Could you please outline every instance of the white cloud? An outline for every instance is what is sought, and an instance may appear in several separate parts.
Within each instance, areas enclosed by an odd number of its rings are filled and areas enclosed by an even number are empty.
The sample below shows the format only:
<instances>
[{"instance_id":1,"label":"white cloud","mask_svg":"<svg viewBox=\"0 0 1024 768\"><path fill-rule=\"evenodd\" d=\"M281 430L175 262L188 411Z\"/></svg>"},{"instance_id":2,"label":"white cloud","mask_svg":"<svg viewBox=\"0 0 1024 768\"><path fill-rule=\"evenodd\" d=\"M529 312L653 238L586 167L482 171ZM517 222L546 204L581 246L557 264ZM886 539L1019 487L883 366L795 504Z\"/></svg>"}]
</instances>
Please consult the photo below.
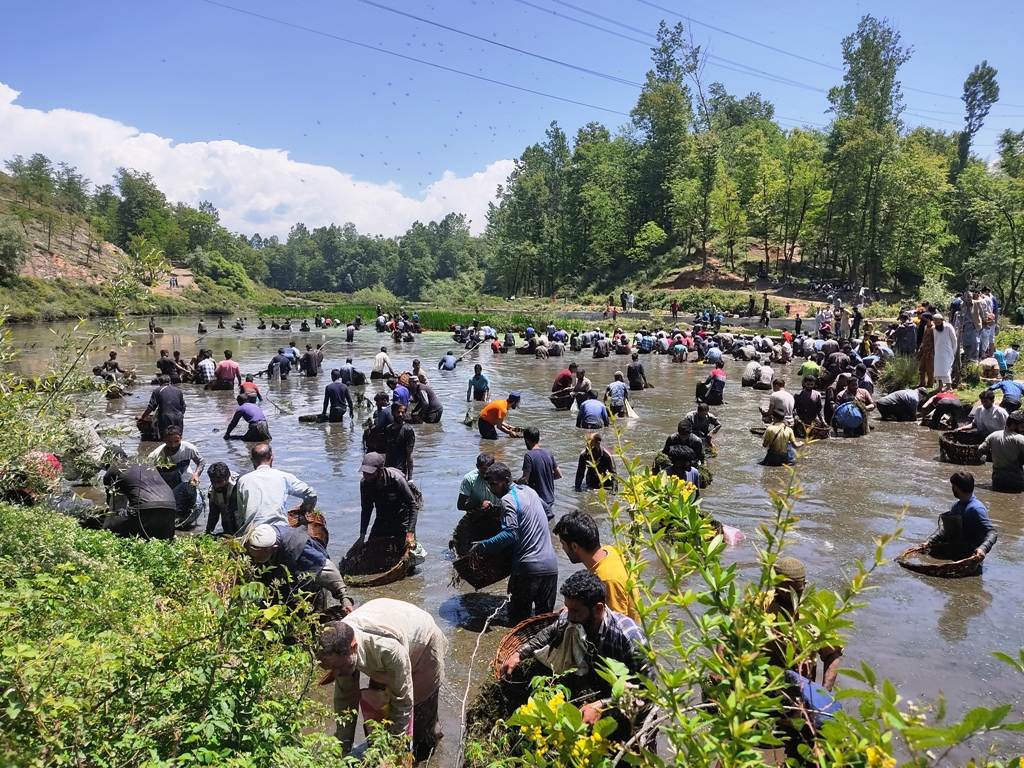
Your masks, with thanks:
<instances>
[{"instance_id":1,"label":"white cloud","mask_svg":"<svg viewBox=\"0 0 1024 768\"><path fill-rule=\"evenodd\" d=\"M360 181L333 167L293 161L285 150L257 148L226 140L180 143L97 115L63 109L44 111L17 105L18 92L0 81L0 159L40 152L55 160L74 165L91 180L105 182L119 166L150 172L158 186L173 200L194 204L206 198L218 207L223 225L240 232L285 235L292 224L300 220L310 227L331 223L353 222L362 233L392 235L403 233L414 220L430 221L453 211L467 214L474 232L483 231L488 203L493 200L497 186L504 183L514 164L511 160L496 160L480 171L464 178L446 170L440 179L427 187L422 198L409 196L395 183L382 184Z\"/></svg>"}]
</instances>

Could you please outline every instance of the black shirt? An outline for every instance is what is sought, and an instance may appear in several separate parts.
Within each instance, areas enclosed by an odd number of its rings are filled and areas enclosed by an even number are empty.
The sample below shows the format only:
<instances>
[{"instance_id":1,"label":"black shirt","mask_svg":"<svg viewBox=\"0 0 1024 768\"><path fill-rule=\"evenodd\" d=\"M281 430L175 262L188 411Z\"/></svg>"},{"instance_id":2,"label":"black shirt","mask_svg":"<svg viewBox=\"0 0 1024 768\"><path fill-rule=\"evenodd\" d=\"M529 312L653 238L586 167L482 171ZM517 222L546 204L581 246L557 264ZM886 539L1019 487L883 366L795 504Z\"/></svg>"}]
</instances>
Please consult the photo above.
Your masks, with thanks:
<instances>
[{"instance_id":1,"label":"black shirt","mask_svg":"<svg viewBox=\"0 0 1024 768\"><path fill-rule=\"evenodd\" d=\"M171 385L164 385L154 390L149 401L149 408L157 413L159 418L166 420L182 420L186 409L183 393L177 388Z\"/></svg>"},{"instance_id":2,"label":"black shirt","mask_svg":"<svg viewBox=\"0 0 1024 768\"><path fill-rule=\"evenodd\" d=\"M343 414L347 409L350 411L354 411L352 400L347 386L340 380L333 382L325 387L324 402L324 411L329 406L331 410L341 410Z\"/></svg>"},{"instance_id":3,"label":"black shirt","mask_svg":"<svg viewBox=\"0 0 1024 768\"><path fill-rule=\"evenodd\" d=\"M161 357L156 362L156 366L161 374L169 376L173 376L177 374L178 370L173 360L170 358Z\"/></svg>"},{"instance_id":4,"label":"black shirt","mask_svg":"<svg viewBox=\"0 0 1024 768\"><path fill-rule=\"evenodd\" d=\"M103 483L115 492L127 497L130 508L134 510L169 509L177 509L174 493L155 468L139 465L131 465L126 468L112 467L108 469L103 478Z\"/></svg>"},{"instance_id":5,"label":"black shirt","mask_svg":"<svg viewBox=\"0 0 1024 768\"><path fill-rule=\"evenodd\" d=\"M392 423L383 429L383 434L385 461L385 466L395 468L407 474L407 459L415 444L416 437L415 430L408 424L403 422L402 424Z\"/></svg>"}]
</instances>

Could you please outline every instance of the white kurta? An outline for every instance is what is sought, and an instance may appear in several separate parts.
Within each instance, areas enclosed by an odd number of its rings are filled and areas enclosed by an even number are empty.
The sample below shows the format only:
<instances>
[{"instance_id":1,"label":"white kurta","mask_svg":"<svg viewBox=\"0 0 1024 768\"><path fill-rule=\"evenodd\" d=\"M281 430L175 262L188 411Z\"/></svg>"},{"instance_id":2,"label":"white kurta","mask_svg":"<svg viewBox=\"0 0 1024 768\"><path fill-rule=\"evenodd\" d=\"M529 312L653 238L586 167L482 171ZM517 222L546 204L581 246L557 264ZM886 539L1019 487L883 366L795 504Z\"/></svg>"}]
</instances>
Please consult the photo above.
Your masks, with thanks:
<instances>
[{"instance_id":1,"label":"white kurta","mask_svg":"<svg viewBox=\"0 0 1024 768\"><path fill-rule=\"evenodd\" d=\"M950 324L945 323L941 332L937 327L933 329L934 339L934 355L933 376L948 383L951 378L951 374L957 350L957 339L956 332Z\"/></svg>"},{"instance_id":2,"label":"white kurta","mask_svg":"<svg viewBox=\"0 0 1024 768\"><path fill-rule=\"evenodd\" d=\"M364 603L342 620L355 630L358 647L358 671L376 682L384 685L390 698L389 716L392 734L407 733L414 705L427 699L437 691L444 677L444 658L447 651L447 641L430 614L407 602L384 598L379 598ZM336 679L334 702L339 719L336 734L346 747L354 741L355 717L341 717L357 707L359 695L358 676Z\"/></svg>"}]
</instances>

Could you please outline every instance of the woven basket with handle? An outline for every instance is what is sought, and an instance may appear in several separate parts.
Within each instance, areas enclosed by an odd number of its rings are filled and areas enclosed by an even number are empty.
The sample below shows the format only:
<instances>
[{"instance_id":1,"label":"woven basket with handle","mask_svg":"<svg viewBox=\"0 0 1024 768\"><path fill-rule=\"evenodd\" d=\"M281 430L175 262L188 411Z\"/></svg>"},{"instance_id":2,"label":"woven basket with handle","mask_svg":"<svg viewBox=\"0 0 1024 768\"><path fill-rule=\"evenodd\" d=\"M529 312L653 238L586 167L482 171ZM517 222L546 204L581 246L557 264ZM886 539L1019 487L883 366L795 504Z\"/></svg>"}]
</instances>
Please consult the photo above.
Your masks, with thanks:
<instances>
[{"instance_id":1,"label":"woven basket with handle","mask_svg":"<svg viewBox=\"0 0 1024 768\"><path fill-rule=\"evenodd\" d=\"M413 561L408 555L408 548L404 537L382 537L355 542L339 563L339 570L348 585L358 587L368 587L385 585L400 580L410 573L414 567Z\"/></svg>"},{"instance_id":2,"label":"woven basket with handle","mask_svg":"<svg viewBox=\"0 0 1024 768\"><path fill-rule=\"evenodd\" d=\"M896 562L902 567L907 570L925 575L943 578L959 578L977 575L982 571L982 561L970 557L955 561L937 561L930 558L926 549L922 547L911 547L896 557Z\"/></svg>"},{"instance_id":3,"label":"woven basket with handle","mask_svg":"<svg viewBox=\"0 0 1024 768\"><path fill-rule=\"evenodd\" d=\"M511 629L502 639L497 649L493 665L496 677L500 679L502 665L512 654L518 652L523 645L549 626L558 618L558 613L552 612L531 617L521 622Z\"/></svg>"},{"instance_id":4,"label":"woven basket with handle","mask_svg":"<svg viewBox=\"0 0 1024 768\"><path fill-rule=\"evenodd\" d=\"M980 446L983 440L979 432L971 430L966 431L952 431L941 434L939 438L940 458L949 463L964 465L982 464L984 461L979 452Z\"/></svg>"}]
</instances>

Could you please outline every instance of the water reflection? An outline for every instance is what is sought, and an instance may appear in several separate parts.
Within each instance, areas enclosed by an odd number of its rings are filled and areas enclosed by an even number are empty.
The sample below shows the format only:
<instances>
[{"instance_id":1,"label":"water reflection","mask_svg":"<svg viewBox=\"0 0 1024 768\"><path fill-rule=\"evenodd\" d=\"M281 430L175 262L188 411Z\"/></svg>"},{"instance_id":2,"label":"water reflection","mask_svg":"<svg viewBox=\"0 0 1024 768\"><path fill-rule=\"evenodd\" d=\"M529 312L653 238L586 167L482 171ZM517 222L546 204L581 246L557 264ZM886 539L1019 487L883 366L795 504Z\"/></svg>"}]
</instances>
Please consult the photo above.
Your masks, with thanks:
<instances>
[{"instance_id":1,"label":"water reflection","mask_svg":"<svg viewBox=\"0 0 1024 768\"><path fill-rule=\"evenodd\" d=\"M572 492L572 474L586 433L574 428L571 415L553 411L546 397L555 373L575 357L537 361L520 356L473 352L452 375L436 371L436 362L452 345L446 334L425 334L406 346L386 343L395 368L408 369L418 356L446 410L441 425L417 425L415 478L426 500L417 531L429 557L415 575L397 584L358 592L359 600L385 595L415 602L436 615L452 642L443 716L449 724L456 718L477 628L501 599L501 585L474 595L467 587L449 587L453 567L444 552L459 514L455 506L459 482L483 449L518 471L525 448L522 442L505 439L483 445L475 429L464 426L466 380L480 361L497 397L515 389L524 392L523 407L512 415L515 424L539 426L543 445L554 452L567 477L556 484L555 516L579 508L593 509L597 494ZM877 572L846 648L848 664L869 661L908 698L934 697L940 689L956 693L949 706L953 714L994 701L1021 703L1022 689L990 655L995 650L1017 651L1024 636L1024 608L1018 594L1024 577L1021 497L991 493L988 467L979 473L978 496L989 506L1000 537L981 578L939 581L911 574L891 564ZM871 558L876 537L902 526L904 533L891 555L932 533L937 515L951 506L948 479L954 467L936 462L937 434L913 425L873 422L875 428L867 438L825 441L806 447L798 466L802 495L795 508L802 521L790 541L791 553L807 562L808 579L823 587L839 587L853 570L856 558ZM296 416L320 411L327 372L316 381L296 377L277 382L260 381L261 390L291 415L267 406L277 467L297 474L317 489L331 534L331 554L341 556L358 534L361 424L299 424ZM738 387L741 364L727 362L726 405L712 409L725 425L715 440L720 454L713 464L715 482L702 496L716 519L744 530L749 540L726 556L751 573L758 525L773 516L767 493L786 481L787 469L762 467L760 440L749 433L768 394ZM707 374L704 365L676 364L656 356L643 361L655 389L633 394L638 419L625 425L625 439L647 465L682 416L693 407L694 385ZM201 342L214 350L232 349L244 372L262 371L278 348L293 338L301 345L327 341L325 372L353 356L359 369L367 371L382 339L372 330L359 331L353 344L344 343L344 331L300 333L212 330ZM186 438L197 443L209 461L224 461L238 471L250 469L246 445L221 439L234 404L230 393L202 391L186 385ZM187 357L196 350L195 320L161 320L170 333L149 349L144 340L119 354L126 365L137 365L147 381L159 348L179 349ZM124 401L94 401L97 418L126 428L125 446L130 452L139 446L132 420L144 407L152 387L140 386ZM18 363L27 372L41 373L51 336L44 327L15 327L14 340L27 355ZM604 388L623 361L579 356L595 386ZM501 633L491 631L482 641L473 679L485 674ZM444 740L439 764L450 764L457 739ZM563 580L574 569L557 548ZM383 386L371 381L362 393L371 398ZM607 516L597 510L603 536L608 536ZM782 373L795 384L795 367L783 366ZM107 354L97 349L92 365Z\"/></svg>"}]
</instances>

